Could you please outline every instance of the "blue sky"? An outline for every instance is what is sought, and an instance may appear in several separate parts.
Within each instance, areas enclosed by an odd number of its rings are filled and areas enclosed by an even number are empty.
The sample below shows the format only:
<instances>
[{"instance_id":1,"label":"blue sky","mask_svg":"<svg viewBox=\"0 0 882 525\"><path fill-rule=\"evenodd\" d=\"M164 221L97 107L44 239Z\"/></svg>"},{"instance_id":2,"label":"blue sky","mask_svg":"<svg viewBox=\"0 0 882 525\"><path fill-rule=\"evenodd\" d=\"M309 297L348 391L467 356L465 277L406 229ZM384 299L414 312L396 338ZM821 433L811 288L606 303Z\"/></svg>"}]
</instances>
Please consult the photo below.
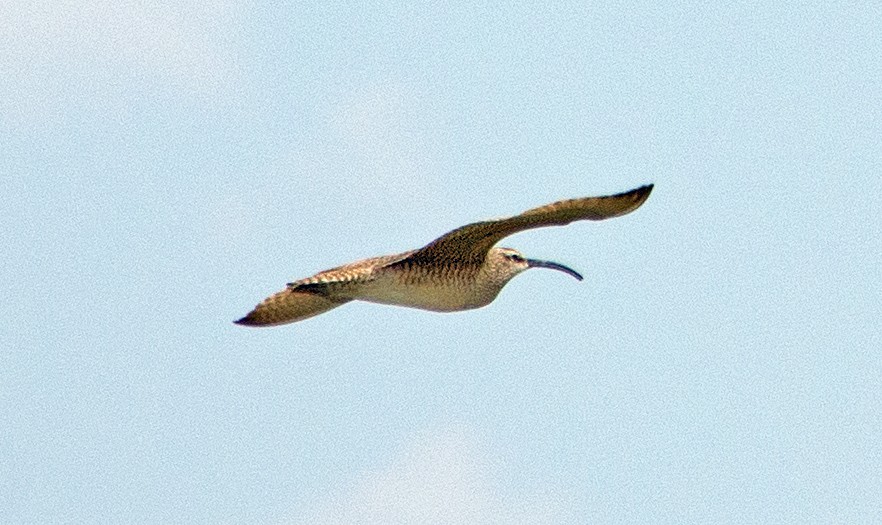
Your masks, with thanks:
<instances>
[{"instance_id":1,"label":"blue sky","mask_svg":"<svg viewBox=\"0 0 882 525\"><path fill-rule=\"evenodd\" d=\"M843 4L789 6L779 2L598 5L582 1L544 6L383 4L371 7L236 3L10 2L0 5L0 230L4 328L0 329L0 518L1 522L524 523L850 523L882 521L882 271L882 140L882 14L877 7ZM300 324L256 331L231 324L261 299L290 281L351 260L415 248L460 225L565 198L623 191L652 181L657 187L643 208L621 219L526 232L503 241L531 256L567 263L587 277L581 284L557 272L532 271L516 278L490 307L444 315L357 302Z\"/></svg>"}]
</instances>

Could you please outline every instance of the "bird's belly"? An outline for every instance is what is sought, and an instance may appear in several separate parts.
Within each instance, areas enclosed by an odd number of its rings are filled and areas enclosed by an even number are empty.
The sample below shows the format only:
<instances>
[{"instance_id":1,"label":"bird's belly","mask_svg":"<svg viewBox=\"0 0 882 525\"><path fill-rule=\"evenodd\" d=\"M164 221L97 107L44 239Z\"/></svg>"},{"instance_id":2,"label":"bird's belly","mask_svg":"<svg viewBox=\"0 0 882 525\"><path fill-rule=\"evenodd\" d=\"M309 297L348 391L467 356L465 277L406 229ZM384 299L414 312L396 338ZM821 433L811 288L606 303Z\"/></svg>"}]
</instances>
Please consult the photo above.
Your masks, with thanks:
<instances>
[{"instance_id":1,"label":"bird's belly","mask_svg":"<svg viewBox=\"0 0 882 525\"><path fill-rule=\"evenodd\" d=\"M408 307L441 312L451 312L478 308L490 303L495 297L495 292L491 296L466 287L453 286L429 282L405 283L398 279L378 279L358 287L357 299L370 302Z\"/></svg>"}]
</instances>

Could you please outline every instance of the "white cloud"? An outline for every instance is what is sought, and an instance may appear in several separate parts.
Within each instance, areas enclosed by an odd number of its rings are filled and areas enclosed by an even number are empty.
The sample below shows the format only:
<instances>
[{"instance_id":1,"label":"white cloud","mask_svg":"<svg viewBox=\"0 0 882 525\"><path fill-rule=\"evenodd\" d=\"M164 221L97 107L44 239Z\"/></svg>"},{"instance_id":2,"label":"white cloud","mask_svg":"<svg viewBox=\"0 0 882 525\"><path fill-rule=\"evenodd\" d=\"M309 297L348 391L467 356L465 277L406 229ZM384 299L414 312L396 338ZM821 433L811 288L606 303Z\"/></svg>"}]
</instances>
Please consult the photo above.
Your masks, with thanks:
<instances>
[{"instance_id":1,"label":"white cloud","mask_svg":"<svg viewBox=\"0 0 882 525\"><path fill-rule=\"evenodd\" d=\"M0 70L5 80L0 90L4 112L20 117L51 116L58 90L82 90L84 96L101 86L127 79L148 79L202 93L215 91L226 84L235 72L235 46L242 27L242 9L232 2L177 2L172 4L106 0L54 1L7 0L0 3Z\"/></svg>"},{"instance_id":2,"label":"white cloud","mask_svg":"<svg viewBox=\"0 0 882 525\"><path fill-rule=\"evenodd\" d=\"M439 159L443 157L443 145L429 139L444 117L414 86L405 82L387 79L375 80L364 85L349 86L336 92L318 97L310 111L314 125L305 131L298 128L288 146L281 149L267 176L291 185L283 189L287 202L305 210L313 210L325 220L349 228L361 221L368 225L363 230L394 227L407 238L408 228L420 229L412 243L428 242L436 232L417 227L414 217L437 215L450 199L444 198L446 186ZM406 243L394 249L407 249L415 247Z\"/></svg>"},{"instance_id":3,"label":"white cloud","mask_svg":"<svg viewBox=\"0 0 882 525\"><path fill-rule=\"evenodd\" d=\"M401 199L427 199L437 194L441 182L437 160L440 153L438 146L430 140L428 130L435 130L442 125L442 115L425 101L416 87L404 82L384 81L372 83L364 88L343 93L331 117L332 131L337 134L342 146L348 149L359 162L362 175L355 182L363 187L364 193L389 195L392 191Z\"/></svg>"},{"instance_id":4,"label":"white cloud","mask_svg":"<svg viewBox=\"0 0 882 525\"><path fill-rule=\"evenodd\" d=\"M294 522L325 524L349 523L358 524L448 524L452 523L485 524L524 524L561 523L563 519L559 500L545 496L520 499L502 494L495 475L494 458L476 442L468 428L458 426L440 430L420 437L389 466L381 471L365 474L352 492L329 503L317 512Z\"/></svg>"}]
</instances>

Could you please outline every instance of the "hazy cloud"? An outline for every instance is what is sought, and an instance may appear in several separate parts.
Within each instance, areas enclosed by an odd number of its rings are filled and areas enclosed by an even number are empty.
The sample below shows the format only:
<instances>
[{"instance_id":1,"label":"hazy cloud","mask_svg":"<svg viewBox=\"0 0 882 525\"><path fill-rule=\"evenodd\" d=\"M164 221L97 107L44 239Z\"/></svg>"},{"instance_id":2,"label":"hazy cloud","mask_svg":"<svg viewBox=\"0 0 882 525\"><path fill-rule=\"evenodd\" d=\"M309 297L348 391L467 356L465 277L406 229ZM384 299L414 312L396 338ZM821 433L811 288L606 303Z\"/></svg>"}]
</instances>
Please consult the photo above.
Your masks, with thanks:
<instances>
[{"instance_id":1,"label":"hazy cloud","mask_svg":"<svg viewBox=\"0 0 882 525\"><path fill-rule=\"evenodd\" d=\"M533 497L523 500L504 494L496 475L496 460L488 450L480 446L468 427L457 426L437 430L433 434L420 436L397 458L385 469L365 475L350 494L331 502L314 514L295 522L329 524L338 523L379 524L399 523L422 524L440 524L459 523L480 524L561 523L562 515L559 502L549 497Z\"/></svg>"},{"instance_id":2,"label":"hazy cloud","mask_svg":"<svg viewBox=\"0 0 882 525\"><path fill-rule=\"evenodd\" d=\"M179 2L168 4L104 0L62 1L38 1L8 0L0 3L0 70L4 78L0 93L2 107L7 116L34 117L57 110L53 103L58 91L82 89L87 94L96 90L96 86L116 83L122 78L140 80L151 79L197 92L213 92L225 84L235 72L236 47L242 24L242 9L232 2Z\"/></svg>"},{"instance_id":3,"label":"hazy cloud","mask_svg":"<svg viewBox=\"0 0 882 525\"><path fill-rule=\"evenodd\" d=\"M405 82L386 81L371 84L363 89L355 90L340 95L340 100L331 117L331 127L341 144L360 165L359 169L364 176L357 177L365 193L395 194L398 198L419 201L437 193L440 182L437 160L439 156L438 145L431 142L429 130L436 130L443 125L443 114L426 102L415 87Z\"/></svg>"}]
</instances>

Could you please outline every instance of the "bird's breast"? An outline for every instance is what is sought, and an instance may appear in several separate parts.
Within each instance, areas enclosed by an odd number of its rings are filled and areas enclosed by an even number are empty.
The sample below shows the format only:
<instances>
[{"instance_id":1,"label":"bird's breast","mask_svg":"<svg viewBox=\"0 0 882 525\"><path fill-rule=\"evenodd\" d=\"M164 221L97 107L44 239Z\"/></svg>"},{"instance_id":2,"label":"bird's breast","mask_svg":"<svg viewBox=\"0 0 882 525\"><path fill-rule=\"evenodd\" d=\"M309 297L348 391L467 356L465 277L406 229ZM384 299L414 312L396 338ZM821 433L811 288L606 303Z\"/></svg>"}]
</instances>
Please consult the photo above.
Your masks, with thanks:
<instances>
[{"instance_id":1,"label":"bird's breast","mask_svg":"<svg viewBox=\"0 0 882 525\"><path fill-rule=\"evenodd\" d=\"M441 312L451 312L478 308L486 305L494 300L499 291L498 287L489 286L473 276L439 275L412 275L400 272L387 272L361 285L355 298L361 300L378 303L403 306Z\"/></svg>"}]
</instances>

